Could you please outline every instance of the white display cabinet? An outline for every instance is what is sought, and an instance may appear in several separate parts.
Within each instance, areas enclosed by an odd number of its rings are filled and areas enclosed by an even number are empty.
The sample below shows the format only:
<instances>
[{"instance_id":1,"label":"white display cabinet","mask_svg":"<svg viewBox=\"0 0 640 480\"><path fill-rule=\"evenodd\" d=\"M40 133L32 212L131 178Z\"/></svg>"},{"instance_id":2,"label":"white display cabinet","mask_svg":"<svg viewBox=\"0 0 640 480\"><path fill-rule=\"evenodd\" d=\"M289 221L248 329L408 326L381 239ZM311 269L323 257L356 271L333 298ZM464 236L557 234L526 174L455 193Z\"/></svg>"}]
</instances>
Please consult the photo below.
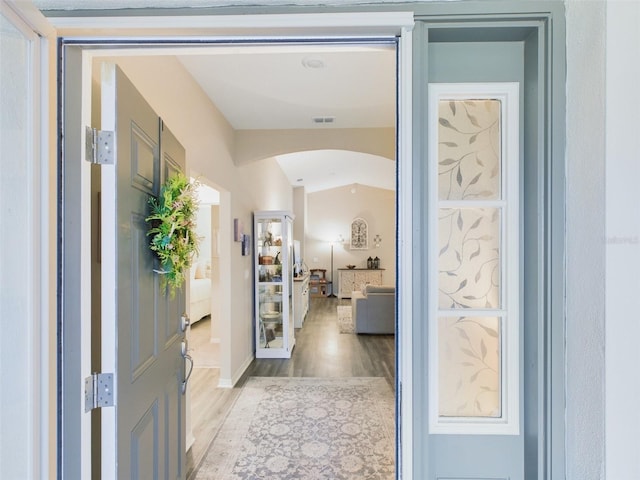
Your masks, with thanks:
<instances>
[{"instance_id":1,"label":"white display cabinet","mask_svg":"<svg viewBox=\"0 0 640 480\"><path fill-rule=\"evenodd\" d=\"M295 342L293 311L293 217L292 213L284 211L254 211L255 279L256 358L290 358Z\"/></svg>"}]
</instances>

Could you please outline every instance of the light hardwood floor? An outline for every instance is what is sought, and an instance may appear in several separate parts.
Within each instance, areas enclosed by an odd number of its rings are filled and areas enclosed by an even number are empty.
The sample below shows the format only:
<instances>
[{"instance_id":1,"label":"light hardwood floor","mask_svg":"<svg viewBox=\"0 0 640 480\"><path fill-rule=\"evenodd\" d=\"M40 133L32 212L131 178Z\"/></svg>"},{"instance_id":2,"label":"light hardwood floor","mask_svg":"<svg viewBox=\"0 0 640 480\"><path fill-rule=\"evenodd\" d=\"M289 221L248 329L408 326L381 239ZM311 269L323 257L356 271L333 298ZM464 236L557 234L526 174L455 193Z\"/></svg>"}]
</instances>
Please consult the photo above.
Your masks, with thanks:
<instances>
[{"instance_id":1,"label":"light hardwood floor","mask_svg":"<svg viewBox=\"0 0 640 480\"><path fill-rule=\"evenodd\" d=\"M340 300L333 298L313 298L303 328L296 330L296 343L291 359L255 359L233 389L217 389L218 370L213 368L195 368L190 382L192 409L192 425L196 441L187 454L187 478L191 477L240 392L247 378L251 376L308 377L384 377L395 392L395 335L369 335L339 334L337 322L337 305L351 305L348 299ZM197 341L198 336L209 336L210 320L201 320L192 327L191 341Z\"/></svg>"}]
</instances>

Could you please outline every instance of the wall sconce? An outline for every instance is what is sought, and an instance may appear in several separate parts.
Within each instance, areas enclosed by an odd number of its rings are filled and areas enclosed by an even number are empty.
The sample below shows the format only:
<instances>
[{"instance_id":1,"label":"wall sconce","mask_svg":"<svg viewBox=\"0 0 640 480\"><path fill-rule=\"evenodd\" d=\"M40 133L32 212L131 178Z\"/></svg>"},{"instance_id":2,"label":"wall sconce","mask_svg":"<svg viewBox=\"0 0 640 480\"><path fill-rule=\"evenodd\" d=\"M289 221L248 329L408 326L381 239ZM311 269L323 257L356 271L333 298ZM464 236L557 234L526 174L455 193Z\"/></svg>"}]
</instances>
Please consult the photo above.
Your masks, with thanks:
<instances>
[{"instance_id":1,"label":"wall sconce","mask_svg":"<svg viewBox=\"0 0 640 480\"><path fill-rule=\"evenodd\" d=\"M376 248L379 248L382 240L381 236L378 234L377 233L373 240L374 244Z\"/></svg>"}]
</instances>

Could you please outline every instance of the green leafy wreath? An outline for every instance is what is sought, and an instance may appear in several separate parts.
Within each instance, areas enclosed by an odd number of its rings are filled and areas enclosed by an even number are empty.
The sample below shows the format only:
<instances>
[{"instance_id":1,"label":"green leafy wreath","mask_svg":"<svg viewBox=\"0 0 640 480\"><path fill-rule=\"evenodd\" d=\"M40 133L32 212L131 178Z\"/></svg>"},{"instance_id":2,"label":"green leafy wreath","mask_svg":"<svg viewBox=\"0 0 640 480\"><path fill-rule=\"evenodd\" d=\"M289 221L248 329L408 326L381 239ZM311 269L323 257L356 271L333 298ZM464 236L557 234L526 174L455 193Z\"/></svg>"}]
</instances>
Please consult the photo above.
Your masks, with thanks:
<instances>
[{"instance_id":1,"label":"green leafy wreath","mask_svg":"<svg viewBox=\"0 0 640 480\"><path fill-rule=\"evenodd\" d=\"M183 285L187 273L191 265L193 257L198 251L199 240L195 231L196 225L195 218L198 206L196 194L197 183L190 183L184 174L179 173L168 179L162 187L158 198L153 197L149 199L151 214L144 220L151 225L147 235L151 236L150 249L155 252L160 264L160 270L153 270L162 275L161 280L162 291L166 293L168 285L172 298L175 294L175 290Z\"/></svg>"}]
</instances>

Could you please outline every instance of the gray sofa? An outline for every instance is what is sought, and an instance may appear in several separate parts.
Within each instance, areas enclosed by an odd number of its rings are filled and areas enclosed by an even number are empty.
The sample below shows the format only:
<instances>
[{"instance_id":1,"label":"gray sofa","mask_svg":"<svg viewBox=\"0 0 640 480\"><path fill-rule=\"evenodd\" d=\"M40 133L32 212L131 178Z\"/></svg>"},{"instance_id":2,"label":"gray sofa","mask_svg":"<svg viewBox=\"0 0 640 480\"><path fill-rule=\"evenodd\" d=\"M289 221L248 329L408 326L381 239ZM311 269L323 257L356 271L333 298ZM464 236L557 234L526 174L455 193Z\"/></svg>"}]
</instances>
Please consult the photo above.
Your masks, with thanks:
<instances>
[{"instance_id":1,"label":"gray sofa","mask_svg":"<svg viewBox=\"0 0 640 480\"><path fill-rule=\"evenodd\" d=\"M355 333L372 334L395 334L395 286L391 285L367 285L362 292L356 290L352 294L352 316L354 323Z\"/></svg>"}]
</instances>

